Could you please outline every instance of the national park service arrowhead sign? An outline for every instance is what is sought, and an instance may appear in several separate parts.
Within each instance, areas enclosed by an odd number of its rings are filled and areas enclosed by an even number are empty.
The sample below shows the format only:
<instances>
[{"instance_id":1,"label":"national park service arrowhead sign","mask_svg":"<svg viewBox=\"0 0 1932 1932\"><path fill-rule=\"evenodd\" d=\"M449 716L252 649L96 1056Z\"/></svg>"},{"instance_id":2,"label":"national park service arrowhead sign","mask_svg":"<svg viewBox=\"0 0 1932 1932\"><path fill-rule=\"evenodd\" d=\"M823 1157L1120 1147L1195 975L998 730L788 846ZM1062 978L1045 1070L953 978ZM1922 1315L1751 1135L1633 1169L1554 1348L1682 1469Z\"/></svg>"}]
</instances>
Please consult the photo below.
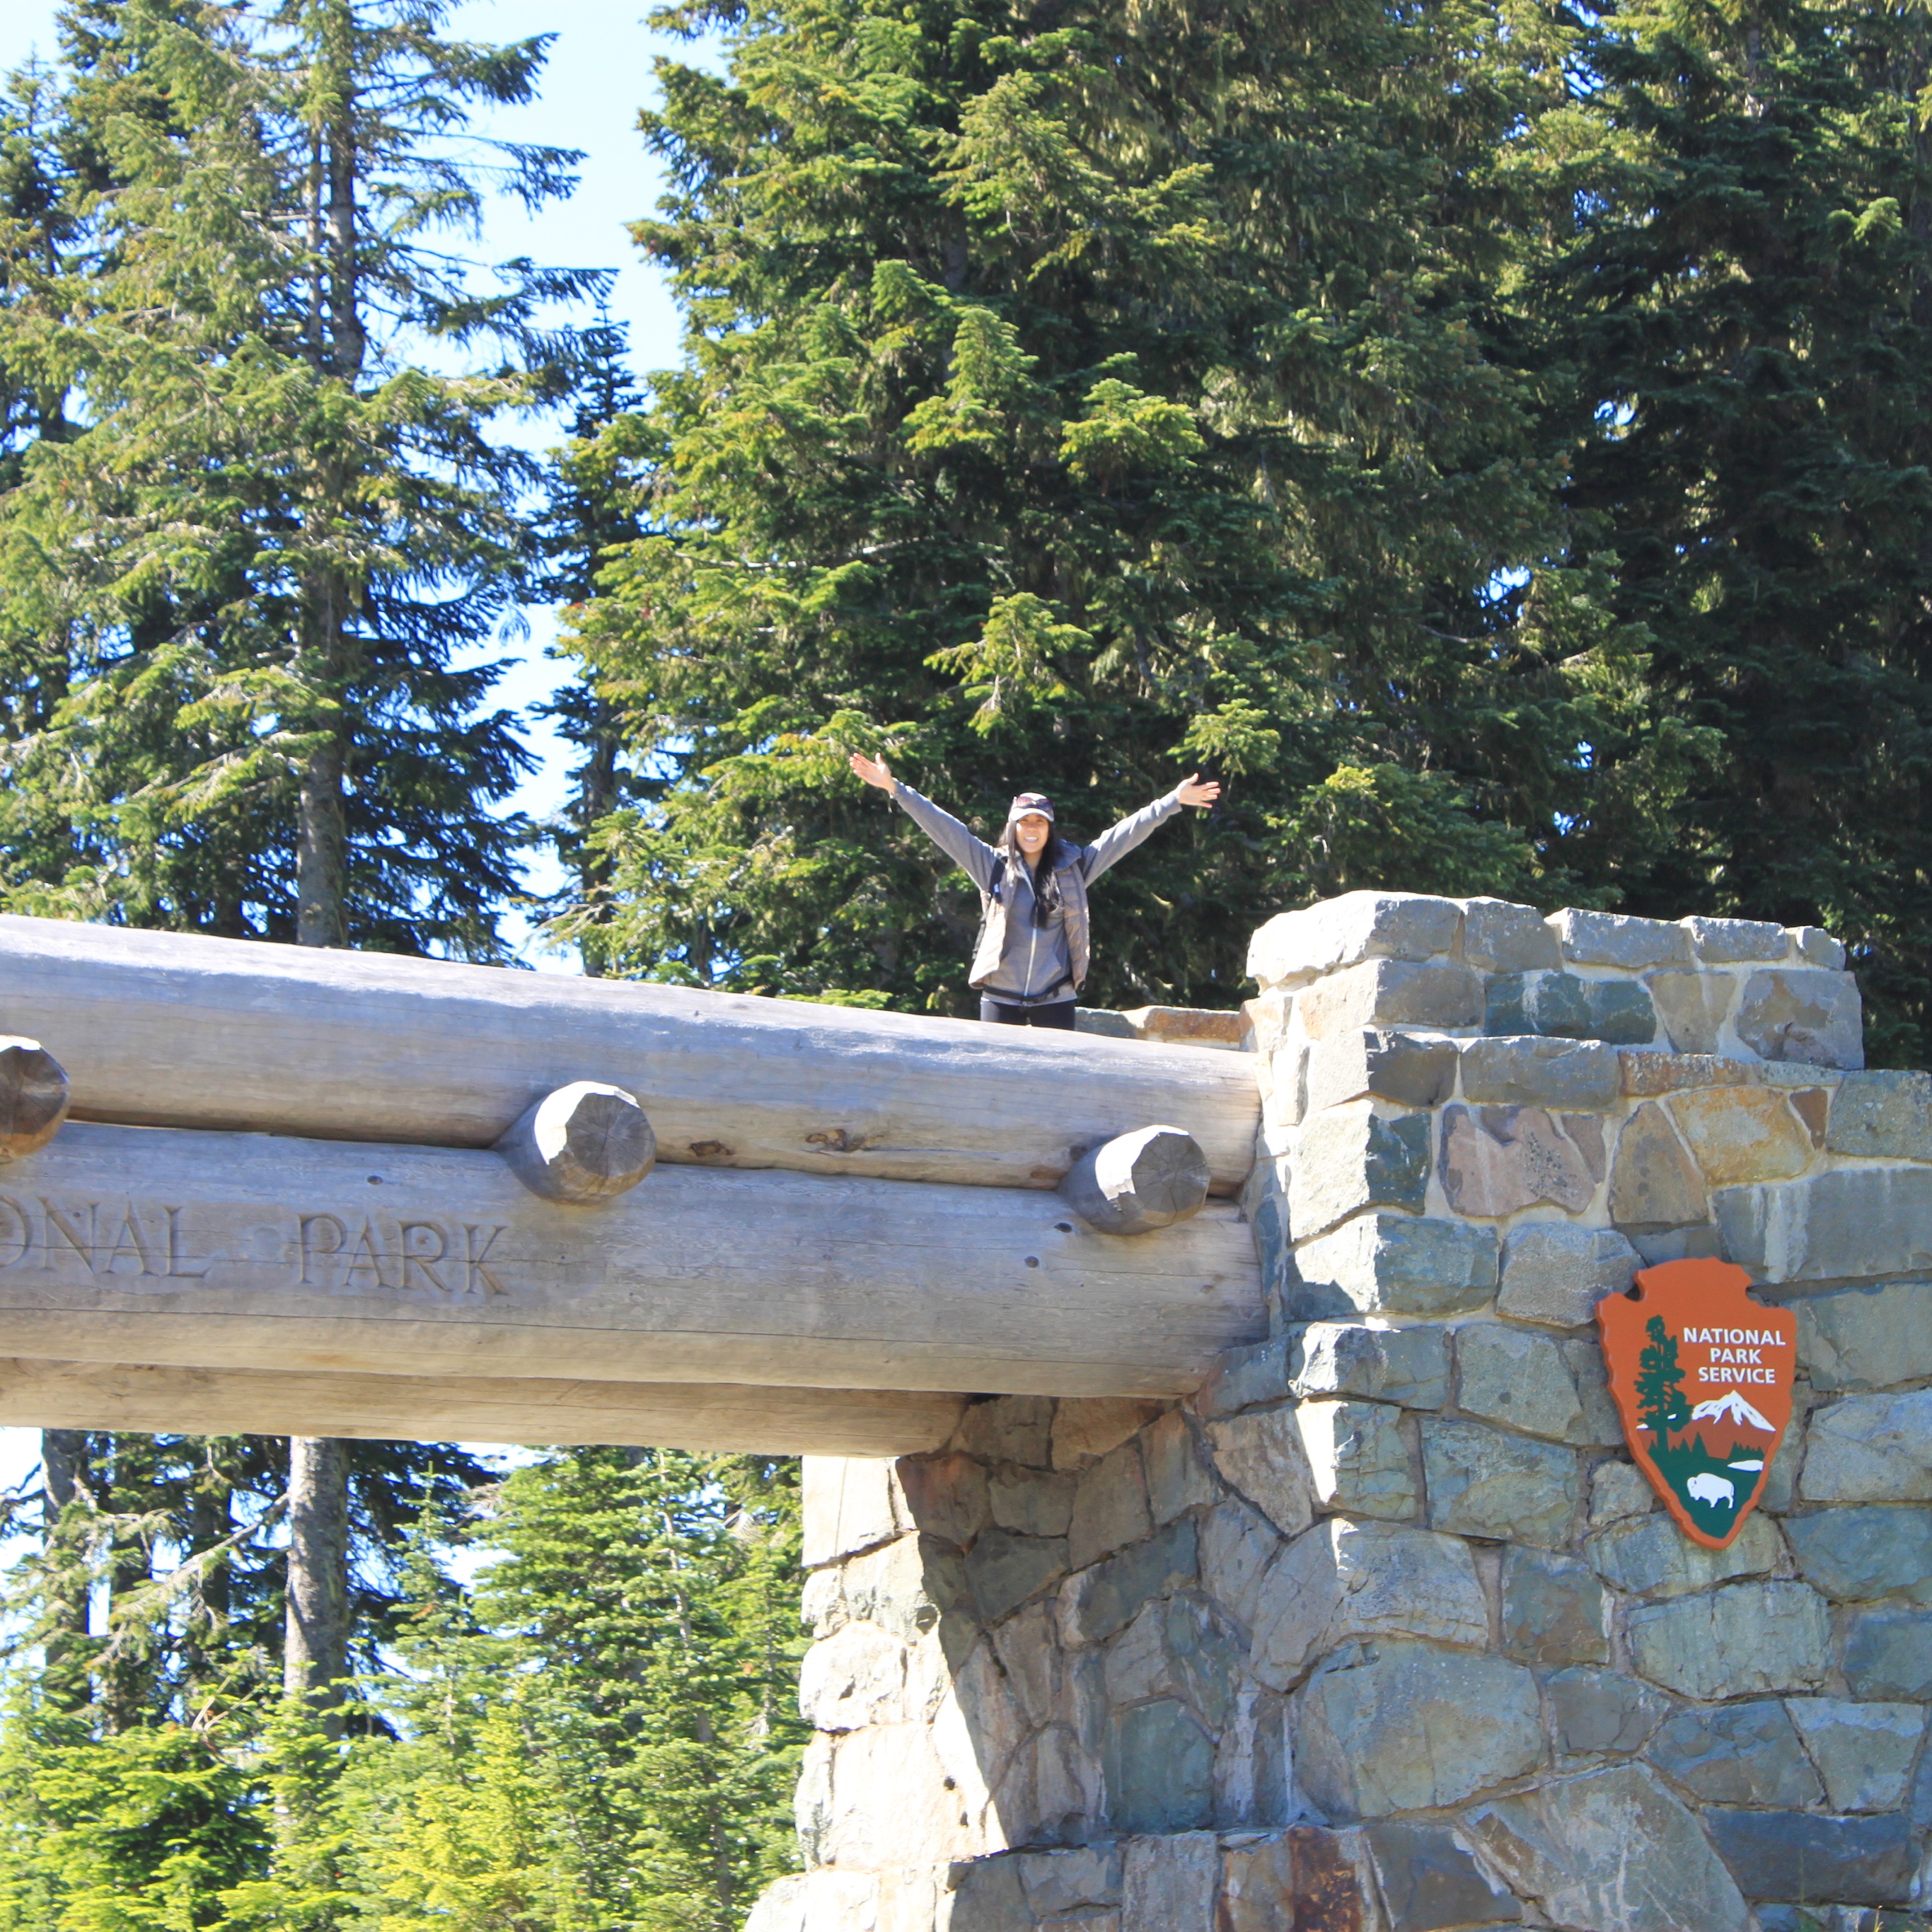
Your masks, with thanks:
<instances>
[{"instance_id":1,"label":"national park service arrowhead sign","mask_svg":"<svg viewBox=\"0 0 1932 1932\"><path fill-rule=\"evenodd\" d=\"M1631 1293L1607 1296L1596 1307L1613 1393L1633 1454L1684 1533L1702 1546L1721 1550L1734 1540L1761 1496L1790 1415L1796 1364L1796 1315L1752 1299L1749 1274L1741 1267L1714 1259L1684 1259L1638 1270Z\"/></svg>"}]
</instances>

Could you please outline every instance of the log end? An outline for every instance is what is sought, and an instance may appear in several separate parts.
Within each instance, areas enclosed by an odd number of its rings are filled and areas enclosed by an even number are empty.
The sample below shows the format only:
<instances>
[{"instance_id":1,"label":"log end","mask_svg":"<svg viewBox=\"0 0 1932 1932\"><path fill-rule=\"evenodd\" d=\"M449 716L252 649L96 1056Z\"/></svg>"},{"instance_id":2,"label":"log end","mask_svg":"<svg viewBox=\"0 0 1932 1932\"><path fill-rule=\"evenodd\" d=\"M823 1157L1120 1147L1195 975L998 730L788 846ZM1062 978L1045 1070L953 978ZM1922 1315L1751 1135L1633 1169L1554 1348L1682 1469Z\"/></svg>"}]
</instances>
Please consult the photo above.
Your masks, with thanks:
<instances>
[{"instance_id":1,"label":"log end","mask_svg":"<svg viewBox=\"0 0 1932 1932\"><path fill-rule=\"evenodd\" d=\"M70 1086L63 1068L38 1040L17 1036L0 1036L0 1158L14 1159L36 1152L50 1144L68 1116Z\"/></svg>"},{"instance_id":2,"label":"log end","mask_svg":"<svg viewBox=\"0 0 1932 1932\"><path fill-rule=\"evenodd\" d=\"M600 1082L578 1082L555 1090L526 1111L498 1141L496 1148L526 1186L546 1198L583 1204L610 1199L633 1188L651 1172L657 1155L655 1133L635 1097L620 1088Z\"/></svg>"},{"instance_id":3,"label":"log end","mask_svg":"<svg viewBox=\"0 0 1932 1932\"><path fill-rule=\"evenodd\" d=\"M1176 1126L1155 1124L1111 1139L1084 1156L1068 1174L1058 1190L1072 1210L1097 1232L1125 1236L1149 1233L1175 1224L1198 1213L1205 1202L1211 1177L1206 1156L1192 1136Z\"/></svg>"}]
</instances>

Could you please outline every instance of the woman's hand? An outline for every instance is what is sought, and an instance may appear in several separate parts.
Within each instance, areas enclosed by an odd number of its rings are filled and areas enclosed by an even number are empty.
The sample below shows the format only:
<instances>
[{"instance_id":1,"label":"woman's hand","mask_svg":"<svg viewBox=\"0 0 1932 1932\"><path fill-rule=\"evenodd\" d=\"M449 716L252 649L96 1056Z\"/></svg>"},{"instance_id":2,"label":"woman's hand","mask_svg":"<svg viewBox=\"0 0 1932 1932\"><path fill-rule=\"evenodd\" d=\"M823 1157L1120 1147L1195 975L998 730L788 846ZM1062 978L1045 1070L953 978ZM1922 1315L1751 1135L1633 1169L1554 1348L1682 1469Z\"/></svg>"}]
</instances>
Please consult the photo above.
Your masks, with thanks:
<instances>
[{"instance_id":1,"label":"woman's hand","mask_svg":"<svg viewBox=\"0 0 1932 1932\"><path fill-rule=\"evenodd\" d=\"M1175 795L1183 805L1198 808L1205 808L1214 805L1220 796L1222 788L1218 781L1203 783L1198 772L1178 788ZM854 765L856 770L859 761L855 758Z\"/></svg>"},{"instance_id":2,"label":"woman's hand","mask_svg":"<svg viewBox=\"0 0 1932 1932\"><path fill-rule=\"evenodd\" d=\"M866 784L891 794L896 791L897 782L884 759L875 760L855 752L850 757L850 770Z\"/></svg>"}]
</instances>

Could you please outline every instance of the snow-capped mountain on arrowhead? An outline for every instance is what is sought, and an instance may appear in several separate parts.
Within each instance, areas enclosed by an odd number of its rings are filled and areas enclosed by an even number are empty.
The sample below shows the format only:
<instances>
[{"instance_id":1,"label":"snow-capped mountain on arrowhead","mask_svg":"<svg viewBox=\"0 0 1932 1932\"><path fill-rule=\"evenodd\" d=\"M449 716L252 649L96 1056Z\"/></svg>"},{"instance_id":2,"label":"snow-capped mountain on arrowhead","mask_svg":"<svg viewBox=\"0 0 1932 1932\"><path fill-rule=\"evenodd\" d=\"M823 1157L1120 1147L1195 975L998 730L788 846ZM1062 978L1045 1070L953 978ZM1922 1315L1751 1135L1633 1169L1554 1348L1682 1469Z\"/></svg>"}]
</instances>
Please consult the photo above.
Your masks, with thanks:
<instances>
[{"instance_id":1,"label":"snow-capped mountain on arrowhead","mask_svg":"<svg viewBox=\"0 0 1932 1932\"><path fill-rule=\"evenodd\" d=\"M1735 1425L1770 1434L1776 1433L1774 1426L1735 1388L1720 1397L1696 1404L1691 1412L1693 1421L1723 1422L1727 1420Z\"/></svg>"}]
</instances>

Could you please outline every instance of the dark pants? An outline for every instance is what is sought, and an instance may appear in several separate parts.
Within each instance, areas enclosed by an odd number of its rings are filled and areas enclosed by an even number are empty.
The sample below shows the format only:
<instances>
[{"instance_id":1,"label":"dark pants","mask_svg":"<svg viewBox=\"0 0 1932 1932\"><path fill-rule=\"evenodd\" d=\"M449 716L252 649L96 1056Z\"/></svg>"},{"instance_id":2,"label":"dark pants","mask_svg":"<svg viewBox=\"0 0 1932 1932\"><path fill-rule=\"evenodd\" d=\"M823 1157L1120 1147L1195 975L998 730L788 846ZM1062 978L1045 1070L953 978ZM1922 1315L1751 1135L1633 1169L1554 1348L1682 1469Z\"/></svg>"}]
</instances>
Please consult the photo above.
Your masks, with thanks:
<instances>
[{"instance_id":1,"label":"dark pants","mask_svg":"<svg viewBox=\"0 0 1932 1932\"><path fill-rule=\"evenodd\" d=\"M1075 1030L1077 1000L1074 999L1030 1006L1005 1004L987 996L982 996L980 1018L982 1023L1052 1028Z\"/></svg>"}]
</instances>

